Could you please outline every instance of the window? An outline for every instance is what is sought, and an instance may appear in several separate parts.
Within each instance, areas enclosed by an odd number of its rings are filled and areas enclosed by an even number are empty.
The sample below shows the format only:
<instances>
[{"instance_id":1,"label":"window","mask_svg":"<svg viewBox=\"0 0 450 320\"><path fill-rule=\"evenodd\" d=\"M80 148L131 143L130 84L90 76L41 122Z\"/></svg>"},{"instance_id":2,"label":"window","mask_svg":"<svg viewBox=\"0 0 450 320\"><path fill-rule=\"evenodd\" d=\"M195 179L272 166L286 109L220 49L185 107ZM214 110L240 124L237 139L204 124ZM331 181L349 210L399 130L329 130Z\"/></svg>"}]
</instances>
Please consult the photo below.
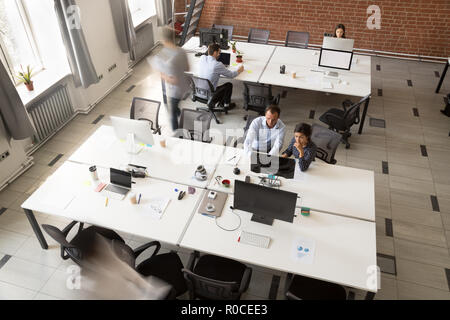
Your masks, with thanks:
<instances>
[{"instance_id":1,"label":"window","mask_svg":"<svg viewBox=\"0 0 450 320\"><path fill-rule=\"evenodd\" d=\"M128 2L130 10L132 17L134 27L138 26L146 20L155 15L156 15L155 1L153 0L128 0Z\"/></svg>"},{"instance_id":2,"label":"window","mask_svg":"<svg viewBox=\"0 0 450 320\"><path fill-rule=\"evenodd\" d=\"M10 71L12 79L17 83L17 79L15 76L23 65L24 70L28 64L33 68L34 73L40 71L43 67L41 59L28 22L28 17L21 0L0 0L0 53L2 60Z\"/></svg>"}]
</instances>

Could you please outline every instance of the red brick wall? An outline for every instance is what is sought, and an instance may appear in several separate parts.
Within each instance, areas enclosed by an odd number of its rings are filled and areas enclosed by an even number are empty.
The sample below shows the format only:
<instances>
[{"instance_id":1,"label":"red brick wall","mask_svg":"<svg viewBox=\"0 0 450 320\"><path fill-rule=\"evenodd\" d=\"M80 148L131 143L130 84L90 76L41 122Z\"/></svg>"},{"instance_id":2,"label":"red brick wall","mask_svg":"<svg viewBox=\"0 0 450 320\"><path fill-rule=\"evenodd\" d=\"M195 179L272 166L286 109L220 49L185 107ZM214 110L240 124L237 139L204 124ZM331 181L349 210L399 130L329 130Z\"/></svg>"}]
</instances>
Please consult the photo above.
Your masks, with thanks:
<instances>
[{"instance_id":1,"label":"red brick wall","mask_svg":"<svg viewBox=\"0 0 450 320\"><path fill-rule=\"evenodd\" d=\"M322 44L323 32L332 32L336 24L343 23L346 27L346 37L355 39L355 47L365 49L432 56L449 57L450 53L450 0L380 0L376 1L356 0L279 0L206 0L199 27L208 27L215 23L219 24L234 25L234 34L247 36L250 27L267 29L271 31L270 39L284 41L287 30L306 31L310 32L310 44ZM368 17L367 8L371 5L378 5L381 10L381 30L369 30L366 25Z\"/></svg>"}]
</instances>

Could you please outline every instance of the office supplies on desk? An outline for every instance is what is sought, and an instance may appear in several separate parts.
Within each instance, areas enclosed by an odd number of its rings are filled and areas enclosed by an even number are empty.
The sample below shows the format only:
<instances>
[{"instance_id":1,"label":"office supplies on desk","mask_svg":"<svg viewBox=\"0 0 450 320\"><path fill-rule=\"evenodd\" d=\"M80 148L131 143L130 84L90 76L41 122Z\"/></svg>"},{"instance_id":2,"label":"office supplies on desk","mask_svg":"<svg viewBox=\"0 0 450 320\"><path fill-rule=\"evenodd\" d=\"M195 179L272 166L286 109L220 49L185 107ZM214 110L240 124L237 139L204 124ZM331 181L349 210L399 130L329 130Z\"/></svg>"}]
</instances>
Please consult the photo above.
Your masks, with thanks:
<instances>
[{"instance_id":1,"label":"office supplies on desk","mask_svg":"<svg viewBox=\"0 0 450 320\"><path fill-rule=\"evenodd\" d=\"M131 177L131 173L124 171L111 168L110 167L110 183L105 189L106 195L114 199L122 200L131 189L131 183L132 185Z\"/></svg>"},{"instance_id":2,"label":"office supplies on desk","mask_svg":"<svg viewBox=\"0 0 450 320\"><path fill-rule=\"evenodd\" d=\"M137 204L138 202L136 198L136 194L134 193L130 193L129 198L131 203L133 204Z\"/></svg>"},{"instance_id":3,"label":"office supplies on desk","mask_svg":"<svg viewBox=\"0 0 450 320\"><path fill-rule=\"evenodd\" d=\"M196 189L193 187L188 187L188 194L195 194Z\"/></svg>"},{"instance_id":4,"label":"office supplies on desk","mask_svg":"<svg viewBox=\"0 0 450 320\"><path fill-rule=\"evenodd\" d=\"M100 192L105 188L107 184L105 183L100 183L96 188L94 191L96 192Z\"/></svg>"},{"instance_id":5,"label":"office supplies on desk","mask_svg":"<svg viewBox=\"0 0 450 320\"><path fill-rule=\"evenodd\" d=\"M315 250L315 241L311 239L307 239L302 237L296 237L293 241L293 242L291 250L291 258L295 261L297 261L308 264L312 264L314 260Z\"/></svg>"},{"instance_id":6,"label":"office supplies on desk","mask_svg":"<svg viewBox=\"0 0 450 320\"><path fill-rule=\"evenodd\" d=\"M237 241L240 243L247 244L263 248L268 248L271 238L267 236L244 231L241 231L241 234Z\"/></svg>"},{"instance_id":7,"label":"office supplies on desk","mask_svg":"<svg viewBox=\"0 0 450 320\"><path fill-rule=\"evenodd\" d=\"M216 197L213 199L209 198L209 193L205 193L205 194L201 203L198 210L198 213L212 216L219 217L223 214L222 213L227 197L227 193L220 192L216 192ZM212 212L212 205L214 209Z\"/></svg>"},{"instance_id":8,"label":"office supplies on desk","mask_svg":"<svg viewBox=\"0 0 450 320\"><path fill-rule=\"evenodd\" d=\"M200 181L205 181L207 178L208 177L207 172L203 165L199 165L196 170L194 175L195 179L199 180Z\"/></svg>"},{"instance_id":9,"label":"office supplies on desk","mask_svg":"<svg viewBox=\"0 0 450 320\"><path fill-rule=\"evenodd\" d=\"M286 68L286 66L285 65L281 65L280 68L280 74L285 74Z\"/></svg>"},{"instance_id":10,"label":"office supplies on desk","mask_svg":"<svg viewBox=\"0 0 450 320\"><path fill-rule=\"evenodd\" d=\"M108 204L108 197L106 197L105 202L105 208Z\"/></svg>"},{"instance_id":11,"label":"office supplies on desk","mask_svg":"<svg viewBox=\"0 0 450 320\"><path fill-rule=\"evenodd\" d=\"M310 208L304 207L302 207L301 210L301 215L305 216L309 216L310 214Z\"/></svg>"},{"instance_id":12,"label":"office supplies on desk","mask_svg":"<svg viewBox=\"0 0 450 320\"><path fill-rule=\"evenodd\" d=\"M91 178L93 181L97 181L99 178L98 179L97 169L95 165L90 167L89 166L89 170L91 177Z\"/></svg>"},{"instance_id":13,"label":"office supplies on desk","mask_svg":"<svg viewBox=\"0 0 450 320\"><path fill-rule=\"evenodd\" d=\"M179 195L178 196L178 200L182 200L186 193L185 191L180 191Z\"/></svg>"},{"instance_id":14,"label":"office supplies on desk","mask_svg":"<svg viewBox=\"0 0 450 320\"><path fill-rule=\"evenodd\" d=\"M240 173L240 169L236 167L236 168L233 169L233 173L236 175L239 175Z\"/></svg>"},{"instance_id":15,"label":"office supplies on desk","mask_svg":"<svg viewBox=\"0 0 450 320\"><path fill-rule=\"evenodd\" d=\"M158 196L157 197L153 197L148 200L149 204L145 206L146 210L148 207L148 212L152 218L159 220L162 216L168 205L170 201L170 197ZM147 212L147 210L144 211Z\"/></svg>"},{"instance_id":16,"label":"office supplies on desk","mask_svg":"<svg viewBox=\"0 0 450 320\"><path fill-rule=\"evenodd\" d=\"M227 187L225 188L229 188L231 183L230 180L226 179L225 179L223 180L222 181L222 186Z\"/></svg>"},{"instance_id":17,"label":"office supplies on desk","mask_svg":"<svg viewBox=\"0 0 450 320\"><path fill-rule=\"evenodd\" d=\"M234 166L239 162L241 155L237 153L233 155L227 155L227 158L226 163L230 165Z\"/></svg>"},{"instance_id":18,"label":"office supplies on desk","mask_svg":"<svg viewBox=\"0 0 450 320\"><path fill-rule=\"evenodd\" d=\"M217 176L215 177L216 183L214 183L220 186L222 183L222 176Z\"/></svg>"},{"instance_id":19,"label":"office supplies on desk","mask_svg":"<svg viewBox=\"0 0 450 320\"><path fill-rule=\"evenodd\" d=\"M137 203L140 204L141 196L141 194L139 194L139 198Z\"/></svg>"},{"instance_id":20,"label":"office supplies on desk","mask_svg":"<svg viewBox=\"0 0 450 320\"><path fill-rule=\"evenodd\" d=\"M247 175L245 178L245 182L247 183L251 183L251 177Z\"/></svg>"}]
</instances>

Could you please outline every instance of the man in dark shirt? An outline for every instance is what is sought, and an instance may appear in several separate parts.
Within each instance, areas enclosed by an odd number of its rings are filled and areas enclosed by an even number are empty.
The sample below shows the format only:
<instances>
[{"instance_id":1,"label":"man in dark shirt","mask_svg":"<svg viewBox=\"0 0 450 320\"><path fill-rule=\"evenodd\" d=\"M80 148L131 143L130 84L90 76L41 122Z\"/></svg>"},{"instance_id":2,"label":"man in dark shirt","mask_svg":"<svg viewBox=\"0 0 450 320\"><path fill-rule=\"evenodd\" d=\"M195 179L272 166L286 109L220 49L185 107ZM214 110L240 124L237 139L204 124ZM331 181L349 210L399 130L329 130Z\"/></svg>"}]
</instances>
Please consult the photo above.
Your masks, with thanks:
<instances>
[{"instance_id":1,"label":"man in dark shirt","mask_svg":"<svg viewBox=\"0 0 450 320\"><path fill-rule=\"evenodd\" d=\"M287 149L283 152L282 157L286 158L292 156L299 160L299 165L301 172L306 171L313 160L315 159L317 147L310 139L312 131L311 125L305 123L301 123L296 125L294 132L294 137L291 141Z\"/></svg>"}]
</instances>

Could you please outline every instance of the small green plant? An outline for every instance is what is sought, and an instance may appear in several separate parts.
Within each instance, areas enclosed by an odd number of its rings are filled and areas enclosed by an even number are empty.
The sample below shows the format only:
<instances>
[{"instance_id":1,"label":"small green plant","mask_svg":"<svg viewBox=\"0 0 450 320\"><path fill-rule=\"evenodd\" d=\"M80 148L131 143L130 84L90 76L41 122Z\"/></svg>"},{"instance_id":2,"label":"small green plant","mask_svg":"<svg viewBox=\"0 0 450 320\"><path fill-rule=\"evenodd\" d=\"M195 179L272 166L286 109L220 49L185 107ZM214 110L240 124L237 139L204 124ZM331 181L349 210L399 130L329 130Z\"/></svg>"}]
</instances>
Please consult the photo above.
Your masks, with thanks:
<instances>
[{"instance_id":1,"label":"small green plant","mask_svg":"<svg viewBox=\"0 0 450 320\"><path fill-rule=\"evenodd\" d=\"M24 71L22 65L20 66L21 70L16 76L20 83L29 84L31 84L32 69L28 64L26 71Z\"/></svg>"},{"instance_id":2,"label":"small green plant","mask_svg":"<svg viewBox=\"0 0 450 320\"><path fill-rule=\"evenodd\" d=\"M232 42L233 41L229 41L230 45L231 44L233 52L234 51L236 51L236 41Z\"/></svg>"}]
</instances>

